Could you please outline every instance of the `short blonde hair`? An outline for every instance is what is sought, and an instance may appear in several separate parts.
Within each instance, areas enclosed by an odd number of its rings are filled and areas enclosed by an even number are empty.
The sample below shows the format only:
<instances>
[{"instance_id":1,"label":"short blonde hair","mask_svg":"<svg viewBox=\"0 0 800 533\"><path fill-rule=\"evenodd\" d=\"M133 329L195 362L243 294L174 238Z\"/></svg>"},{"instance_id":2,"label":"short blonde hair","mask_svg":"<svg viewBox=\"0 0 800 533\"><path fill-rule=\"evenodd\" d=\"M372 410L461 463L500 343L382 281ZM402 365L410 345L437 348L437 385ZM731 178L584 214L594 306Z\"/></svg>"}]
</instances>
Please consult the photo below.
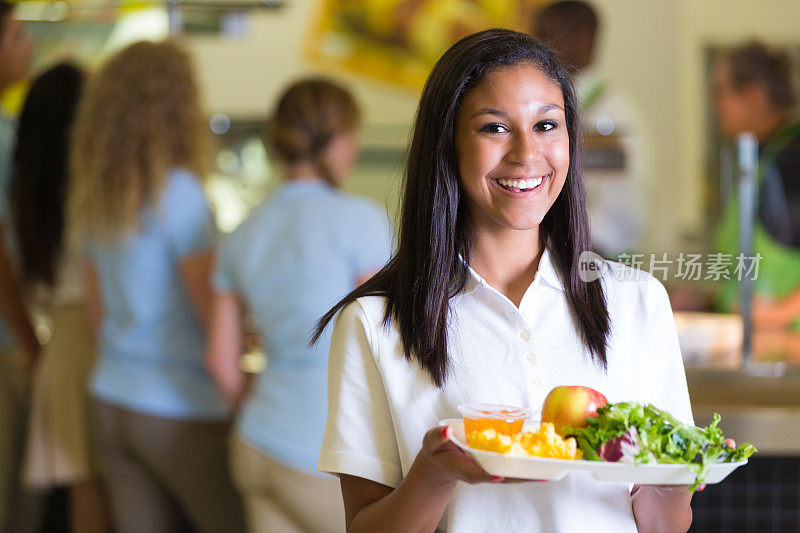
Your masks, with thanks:
<instances>
[{"instance_id":1,"label":"short blonde hair","mask_svg":"<svg viewBox=\"0 0 800 533\"><path fill-rule=\"evenodd\" d=\"M108 60L90 81L78 111L73 135L70 161L72 184L69 201L70 218L79 232L99 236L120 235L137 225L142 207L155 202L163 189L170 167L183 167L202 177L206 170L208 140L191 60L186 52L173 42L139 42L127 47Z\"/></svg>"}]
</instances>

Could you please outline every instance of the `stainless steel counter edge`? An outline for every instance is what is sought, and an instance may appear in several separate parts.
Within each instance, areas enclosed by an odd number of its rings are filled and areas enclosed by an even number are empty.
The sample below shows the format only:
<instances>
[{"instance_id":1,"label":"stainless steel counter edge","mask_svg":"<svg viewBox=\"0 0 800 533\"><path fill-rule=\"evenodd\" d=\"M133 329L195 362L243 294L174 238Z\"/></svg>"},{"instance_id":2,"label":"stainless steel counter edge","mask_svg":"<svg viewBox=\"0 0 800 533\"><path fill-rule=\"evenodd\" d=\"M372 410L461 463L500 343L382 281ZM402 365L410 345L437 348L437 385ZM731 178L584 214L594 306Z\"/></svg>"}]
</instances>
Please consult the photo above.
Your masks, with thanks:
<instances>
[{"instance_id":1,"label":"stainless steel counter edge","mask_svg":"<svg viewBox=\"0 0 800 533\"><path fill-rule=\"evenodd\" d=\"M715 411L722 416L721 427L725 435L735 439L737 443L748 442L755 444L759 451L759 456L800 456L800 407L780 407L716 405L695 404L693 408L695 423L701 427L710 423Z\"/></svg>"}]
</instances>

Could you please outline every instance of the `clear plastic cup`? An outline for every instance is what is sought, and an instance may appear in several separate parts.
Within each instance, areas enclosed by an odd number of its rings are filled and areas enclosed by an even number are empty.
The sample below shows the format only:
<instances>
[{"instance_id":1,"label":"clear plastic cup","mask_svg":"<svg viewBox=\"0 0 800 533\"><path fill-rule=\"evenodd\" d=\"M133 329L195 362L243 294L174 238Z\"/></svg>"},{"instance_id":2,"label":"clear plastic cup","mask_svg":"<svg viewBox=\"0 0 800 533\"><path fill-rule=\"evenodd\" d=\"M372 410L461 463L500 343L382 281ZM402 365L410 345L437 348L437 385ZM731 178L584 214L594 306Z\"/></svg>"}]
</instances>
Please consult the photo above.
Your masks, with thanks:
<instances>
[{"instance_id":1,"label":"clear plastic cup","mask_svg":"<svg viewBox=\"0 0 800 533\"><path fill-rule=\"evenodd\" d=\"M525 420L531 417L533 413L531 409L499 404L477 404L459 404L458 409L462 416L466 436L475 431L482 431L490 428L502 434L513 435L521 432Z\"/></svg>"}]
</instances>

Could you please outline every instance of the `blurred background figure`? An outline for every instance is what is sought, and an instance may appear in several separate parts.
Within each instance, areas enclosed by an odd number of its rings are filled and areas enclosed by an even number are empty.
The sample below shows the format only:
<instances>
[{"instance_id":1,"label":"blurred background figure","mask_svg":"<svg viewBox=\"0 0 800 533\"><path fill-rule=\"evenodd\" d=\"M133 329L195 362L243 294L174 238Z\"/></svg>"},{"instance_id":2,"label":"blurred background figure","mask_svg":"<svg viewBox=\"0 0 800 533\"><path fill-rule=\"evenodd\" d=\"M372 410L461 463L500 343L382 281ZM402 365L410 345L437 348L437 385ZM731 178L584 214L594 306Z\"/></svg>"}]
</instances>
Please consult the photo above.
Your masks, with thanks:
<instances>
[{"instance_id":1,"label":"blurred background figure","mask_svg":"<svg viewBox=\"0 0 800 533\"><path fill-rule=\"evenodd\" d=\"M68 185L67 159L71 125L84 83L84 73L73 64L59 64L40 75L32 84L19 119L9 194L16 249L20 267L20 279L25 295L39 316L38 320L48 335L36 370L23 475L26 486L39 491L64 486L70 487L72 532L105 531L107 526L97 469L89 445L87 380L94 358L93 337L83 306L80 250L68 242L65 226L65 198Z\"/></svg>"},{"instance_id":2,"label":"blurred background figure","mask_svg":"<svg viewBox=\"0 0 800 533\"><path fill-rule=\"evenodd\" d=\"M344 513L338 480L315 471L326 418L326 386L329 337L309 348L308 343L314 324L330 306L383 266L391 254L392 234L386 213L371 202L338 190L352 169L358 154L359 109L348 91L325 79L306 79L291 85L279 99L265 140L282 169L284 184L222 244L215 277L215 295L207 363L219 388L231 406L241 406L234 437L231 459L235 484L243 496L250 532L344 531ZM252 311L258 330L263 336L268 365L249 391L240 364L244 310Z\"/></svg>"},{"instance_id":3,"label":"blurred background figure","mask_svg":"<svg viewBox=\"0 0 800 533\"><path fill-rule=\"evenodd\" d=\"M28 523L35 514L35 497L22 493L19 481L19 470L23 451L27 411L27 392L39 346L32 323L25 308L10 246L10 218L7 194L15 139L15 122L0 112L0 320L0 423L0 532L10 531L12 526L17 530L25 530L33 525ZM0 0L0 94L14 83L24 79L28 75L33 43L21 22L14 17L13 4Z\"/></svg>"},{"instance_id":4,"label":"blurred background figure","mask_svg":"<svg viewBox=\"0 0 800 533\"><path fill-rule=\"evenodd\" d=\"M202 366L211 297L209 279L215 235L211 214L200 183L205 170L206 144L198 92L191 63L185 52L173 43L137 43L126 48L110 59L91 80L78 113L72 151L72 188L69 211L86 245L86 304L98 341L98 358L91 380L93 436L103 462L114 524L119 532L172 532L188 527L207 532L234 532L244 529L238 497L229 480L227 462L228 410Z\"/></svg>"},{"instance_id":5,"label":"blurred background figure","mask_svg":"<svg viewBox=\"0 0 800 533\"><path fill-rule=\"evenodd\" d=\"M585 148L582 161L594 246L600 254L610 257L635 249L642 237L644 217L642 133L630 103L612 83L598 75L594 67L596 45L600 31L600 20L594 8L588 3L575 0L550 2L536 14L530 31L536 38L555 49L571 70L580 106Z\"/></svg>"},{"instance_id":6,"label":"blurred background figure","mask_svg":"<svg viewBox=\"0 0 800 533\"><path fill-rule=\"evenodd\" d=\"M714 72L714 103L722 132L732 138L741 133L750 132L756 135L759 145L758 180L758 204L754 235L754 252L762 255L758 278L754 283L755 296L753 313L754 325L762 333L755 339L757 351L784 351L792 345L800 347L800 116L798 106L797 72L789 55L754 41L732 50L717 61ZM738 195L734 195L726 209L717 236L718 250L738 255ZM735 278L722 285L718 302L722 310L730 312L738 305L738 284Z\"/></svg>"}]
</instances>

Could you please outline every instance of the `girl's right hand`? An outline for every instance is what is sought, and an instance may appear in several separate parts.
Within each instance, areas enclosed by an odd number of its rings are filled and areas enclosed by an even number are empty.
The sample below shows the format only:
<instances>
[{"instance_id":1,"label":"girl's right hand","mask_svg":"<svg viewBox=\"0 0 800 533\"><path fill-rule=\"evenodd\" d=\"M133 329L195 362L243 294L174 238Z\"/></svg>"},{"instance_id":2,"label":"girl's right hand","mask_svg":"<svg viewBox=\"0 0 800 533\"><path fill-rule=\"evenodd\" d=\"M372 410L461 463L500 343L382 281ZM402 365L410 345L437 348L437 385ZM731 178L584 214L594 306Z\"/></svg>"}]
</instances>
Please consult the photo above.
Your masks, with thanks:
<instances>
[{"instance_id":1,"label":"girl's right hand","mask_svg":"<svg viewBox=\"0 0 800 533\"><path fill-rule=\"evenodd\" d=\"M435 476L442 482L462 481L471 484L487 482L502 482L504 478L490 475L470 456L452 442L453 429L447 425L430 429L425 435L420 454L426 465L425 471L430 475Z\"/></svg>"},{"instance_id":2,"label":"girl's right hand","mask_svg":"<svg viewBox=\"0 0 800 533\"><path fill-rule=\"evenodd\" d=\"M430 475L437 476L439 481L443 483L461 481L471 484L488 482L497 483L514 483L540 480L527 480L494 476L488 473L470 456L452 442L453 429L447 425L429 430L424 437L420 454L426 465L426 470Z\"/></svg>"}]
</instances>

